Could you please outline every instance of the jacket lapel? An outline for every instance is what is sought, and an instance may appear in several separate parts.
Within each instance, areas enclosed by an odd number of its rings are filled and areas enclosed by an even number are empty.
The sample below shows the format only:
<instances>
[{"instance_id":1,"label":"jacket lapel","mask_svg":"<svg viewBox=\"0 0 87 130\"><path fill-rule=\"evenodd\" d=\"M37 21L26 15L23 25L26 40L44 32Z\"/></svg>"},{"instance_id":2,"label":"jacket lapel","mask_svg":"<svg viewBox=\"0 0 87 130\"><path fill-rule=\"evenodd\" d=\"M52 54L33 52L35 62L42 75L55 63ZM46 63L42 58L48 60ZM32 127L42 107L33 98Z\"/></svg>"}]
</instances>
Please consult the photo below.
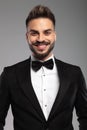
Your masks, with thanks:
<instances>
[{"instance_id":1,"label":"jacket lapel","mask_svg":"<svg viewBox=\"0 0 87 130\"><path fill-rule=\"evenodd\" d=\"M25 64L22 64L22 67L18 68L16 72L17 73L17 77L19 82L19 84L25 95L31 103L36 111L36 114L37 112L39 116L37 116L41 119L44 119L46 121L43 113L41 109L40 105L33 89L30 76L30 57L28 60L23 63ZM60 84L58 93L53 106L49 116L48 120L50 120L58 110L60 108L60 104L68 88L68 83L66 77L67 79L66 73L64 71L64 63L63 63L60 61L56 59L55 60L57 67L58 71L59 79Z\"/></svg>"},{"instance_id":2,"label":"jacket lapel","mask_svg":"<svg viewBox=\"0 0 87 130\"><path fill-rule=\"evenodd\" d=\"M53 106L49 116L48 120L52 118L57 111L58 113L59 108L61 107L60 103L61 103L64 96L67 90L69 85L68 86L67 78L67 74L65 72L64 65L65 64L55 58L55 61L57 66L59 78L60 85L59 86L59 90L56 98Z\"/></svg>"},{"instance_id":3,"label":"jacket lapel","mask_svg":"<svg viewBox=\"0 0 87 130\"><path fill-rule=\"evenodd\" d=\"M18 68L16 72L17 72L17 76L19 83L19 84L25 95L31 103L36 111L37 114L38 112L39 118L44 119L45 119L45 118L42 111L39 103L35 93L34 92L31 81L30 74L30 58L26 61L25 61L22 67Z\"/></svg>"}]
</instances>

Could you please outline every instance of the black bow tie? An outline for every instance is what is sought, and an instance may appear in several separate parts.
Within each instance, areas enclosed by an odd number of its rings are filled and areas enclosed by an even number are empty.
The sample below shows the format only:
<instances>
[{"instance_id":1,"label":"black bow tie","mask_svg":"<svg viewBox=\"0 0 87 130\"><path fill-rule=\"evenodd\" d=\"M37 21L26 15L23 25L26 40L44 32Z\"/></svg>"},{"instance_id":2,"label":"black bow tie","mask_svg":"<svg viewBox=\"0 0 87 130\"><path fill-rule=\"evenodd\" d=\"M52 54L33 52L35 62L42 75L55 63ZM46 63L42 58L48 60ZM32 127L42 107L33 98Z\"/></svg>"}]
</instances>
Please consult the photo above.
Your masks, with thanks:
<instances>
[{"instance_id":1,"label":"black bow tie","mask_svg":"<svg viewBox=\"0 0 87 130\"><path fill-rule=\"evenodd\" d=\"M53 69L53 66L54 64L52 59L49 60L44 62L36 61L32 61L32 67L34 71L38 71L42 66L44 66L49 69Z\"/></svg>"}]
</instances>

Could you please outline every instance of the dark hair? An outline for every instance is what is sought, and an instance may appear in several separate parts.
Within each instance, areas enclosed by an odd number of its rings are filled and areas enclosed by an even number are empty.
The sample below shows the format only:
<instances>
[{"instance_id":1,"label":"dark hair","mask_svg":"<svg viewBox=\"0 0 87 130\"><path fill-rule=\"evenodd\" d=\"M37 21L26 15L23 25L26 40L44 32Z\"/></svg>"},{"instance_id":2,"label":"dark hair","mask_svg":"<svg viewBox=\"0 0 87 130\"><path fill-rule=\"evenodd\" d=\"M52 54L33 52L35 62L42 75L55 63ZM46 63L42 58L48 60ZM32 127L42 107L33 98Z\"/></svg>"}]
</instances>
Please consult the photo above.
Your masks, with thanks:
<instances>
[{"instance_id":1,"label":"dark hair","mask_svg":"<svg viewBox=\"0 0 87 130\"><path fill-rule=\"evenodd\" d=\"M33 19L40 18L40 17L45 18L46 18L50 19L53 23L55 27L55 17L51 10L47 7L46 6L38 5L34 7L30 12L26 20L26 27L27 27L29 22Z\"/></svg>"}]
</instances>

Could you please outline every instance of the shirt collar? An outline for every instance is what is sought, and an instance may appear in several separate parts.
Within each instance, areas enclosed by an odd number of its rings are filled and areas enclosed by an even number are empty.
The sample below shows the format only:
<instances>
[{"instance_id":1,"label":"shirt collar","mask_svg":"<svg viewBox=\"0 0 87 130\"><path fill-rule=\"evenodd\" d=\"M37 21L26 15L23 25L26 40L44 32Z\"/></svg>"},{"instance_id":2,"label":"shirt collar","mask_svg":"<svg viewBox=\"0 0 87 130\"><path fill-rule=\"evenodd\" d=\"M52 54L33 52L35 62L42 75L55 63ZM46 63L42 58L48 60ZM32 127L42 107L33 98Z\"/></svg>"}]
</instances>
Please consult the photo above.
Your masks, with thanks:
<instances>
[{"instance_id":1,"label":"shirt collar","mask_svg":"<svg viewBox=\"0 0 87 130\"><path fill-rule=\"evenodd\" d=\"M44 68L45 75L46 74L50 74L57 73L57 69L55 61L54 54L52 54L46 61L50 59L53 59L54 65L53 69L51 70L50 70L46 68ZM32 54L31 57L31 61L34 61L39 60L37 59L36 59ZM41 69L42 71L42 68L38 71L37 72L40 76L42 73ZM35 71L34 73L36 73ZM32 63L33 62L31 62L31 63Z\"/></svg>"}]
</instances>

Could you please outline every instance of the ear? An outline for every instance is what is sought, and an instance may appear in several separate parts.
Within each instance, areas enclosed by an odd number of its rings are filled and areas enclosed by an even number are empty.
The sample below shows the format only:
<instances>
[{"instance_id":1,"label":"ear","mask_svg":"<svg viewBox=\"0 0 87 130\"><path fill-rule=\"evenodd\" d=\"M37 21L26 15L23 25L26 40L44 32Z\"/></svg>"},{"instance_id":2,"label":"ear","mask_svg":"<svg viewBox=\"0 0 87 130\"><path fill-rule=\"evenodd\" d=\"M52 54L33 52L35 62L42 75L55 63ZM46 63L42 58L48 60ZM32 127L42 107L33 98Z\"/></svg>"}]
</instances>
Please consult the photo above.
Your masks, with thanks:
<instances>
[{"instance_id":1,"label":"ear","mask_svg":"<svg viewBox=\"0 0 87 130\"><path fill-rule=\"evenodd\" d=\"M56 40L56 31L55 33L55 42Z\"/></svg>"},{"instance_id":2,"label":"ear","mask_svg":"<svg viewBox=\"0 0 87 130\"><path fill-rule=\"evenodd\" d=\"M28 42L28 32L26 32L26 39Z\"/></svg>"}]
</instances>

